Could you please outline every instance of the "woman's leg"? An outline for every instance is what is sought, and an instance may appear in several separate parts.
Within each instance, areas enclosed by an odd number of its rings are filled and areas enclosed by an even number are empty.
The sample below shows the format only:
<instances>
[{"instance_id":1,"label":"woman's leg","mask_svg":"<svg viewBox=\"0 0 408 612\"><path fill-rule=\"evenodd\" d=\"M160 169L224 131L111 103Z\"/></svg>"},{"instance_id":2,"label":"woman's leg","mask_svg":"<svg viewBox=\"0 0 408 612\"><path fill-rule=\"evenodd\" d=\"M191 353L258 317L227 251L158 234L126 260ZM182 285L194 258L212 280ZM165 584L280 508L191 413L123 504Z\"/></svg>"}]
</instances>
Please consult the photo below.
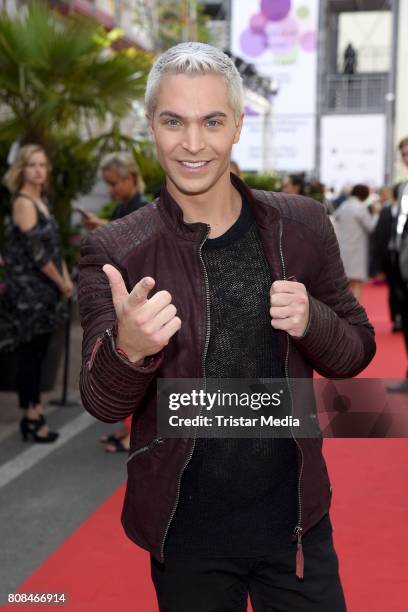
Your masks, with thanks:
<instances>
[{"instance_id":1,"label":"woman's leg","mask_svg":"<svg viewBox=\"0 0 408 612\"><path fill-rule=\"evenodd\" d=\"M119 452L127 452L130 447L130 435L132 420L132 416L128 416L123 422L123 427L117 432L113 435L115 439L112 438L108 440L105 448L106 452L114 453Z\"/></svg>"},{"instance_id":2,"label":"woman's leg","mask_svg":"<svg viewBox=\"0 0 408 612\"><path fill-rule=\"evenodd\" d=\"M17 354L16 388L19 399L19 404L21 409L27 411L32 405L33 390L35 386L36 367L35 364L35 338L33 338L31 342L21 344L18 349Z\"/></svg>"},{"instance_id":3,"label":"woman's leg","mask_svg":"<svg viewBox=\"0 0 408 612\"><path fill-rule=\"evenodd\" d=\"M42 407L40 401L41 369L48 346L51 334L42 334L33 337L31 341L27 343L23 343L18 349L17 368L16 385L20 406L24 411L25 418L35 421L40 420L42 415ZM46 437L50 431L45 423L35 431L37 435Z\"/></svg>"},{"instance_id":4,"label":"woman's leg","mask_svg":"<svg viewBox=\"0 0 408 612\"><path fill-rule=\"evenodd\" d=\"M33 388L32 401L33 406L41 415L43 412L43 407L41 403L41 374L44 361L51 337L51 333L46 334L42 334L36 337L35 348L35 372Z\"/></svg>"}]
</instances>

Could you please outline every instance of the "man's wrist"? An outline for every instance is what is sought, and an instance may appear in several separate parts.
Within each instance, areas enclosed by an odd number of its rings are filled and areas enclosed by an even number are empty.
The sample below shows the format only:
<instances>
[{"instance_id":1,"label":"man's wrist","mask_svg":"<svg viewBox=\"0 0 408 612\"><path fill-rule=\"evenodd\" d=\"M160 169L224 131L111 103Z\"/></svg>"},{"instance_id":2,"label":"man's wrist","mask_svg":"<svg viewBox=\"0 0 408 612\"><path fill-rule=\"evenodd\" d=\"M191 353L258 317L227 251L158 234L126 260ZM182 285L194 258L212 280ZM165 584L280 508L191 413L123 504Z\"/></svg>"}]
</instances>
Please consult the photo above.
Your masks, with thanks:
<instances>
[{"instance_id":1,"label":"man's wrist","mask_svg":"<svg viewBox=\"0 0 408 612\"><path fill-rule=\"evenodd\" d=\"M148 358L144 357L140 357L139 355L133 356L128 356L130 355L126 353L126 351L116 346L116 352L123 358L128 361L133 365L142 366L146 365L145 363Z\"/></svg>"},{"instance_id":2,"label":"man's wrist","mask_svg":"<svg viewBox=\"0 0 408 612\"><path fill-rule=\"evenodd\" d=\"M145 358L145 356L140 354L141 353L133 353L129 351L124 347L120 345L122 343L115 341L115 348L116 350L121 356L134 365L138 365L140 363L138 362L143 362Z\"/></svg>"}]
</instances>

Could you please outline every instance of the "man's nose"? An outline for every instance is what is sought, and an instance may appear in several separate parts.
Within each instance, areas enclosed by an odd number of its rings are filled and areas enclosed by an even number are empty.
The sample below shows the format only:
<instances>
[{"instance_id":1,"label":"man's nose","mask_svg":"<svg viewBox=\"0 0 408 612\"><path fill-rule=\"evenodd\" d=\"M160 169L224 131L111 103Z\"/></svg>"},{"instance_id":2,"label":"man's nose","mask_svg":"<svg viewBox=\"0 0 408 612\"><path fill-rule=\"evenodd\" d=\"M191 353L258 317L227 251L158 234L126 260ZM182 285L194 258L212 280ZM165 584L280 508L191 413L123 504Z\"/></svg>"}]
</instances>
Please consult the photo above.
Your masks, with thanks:
<instances>
[{"instance_id":1,"label":"man's nose","mask_svg":"<svg viewBox=\"0 0 408 612\"><path fill-rule=\"evenodd\" d=\"M199 126L191 125L187 127L184 135L184 139L182 144L183 148L187 150L193 154L195 154L202 150L205 146L203 141L203 137L202 132Z\"/></svg>"}]
</instances>

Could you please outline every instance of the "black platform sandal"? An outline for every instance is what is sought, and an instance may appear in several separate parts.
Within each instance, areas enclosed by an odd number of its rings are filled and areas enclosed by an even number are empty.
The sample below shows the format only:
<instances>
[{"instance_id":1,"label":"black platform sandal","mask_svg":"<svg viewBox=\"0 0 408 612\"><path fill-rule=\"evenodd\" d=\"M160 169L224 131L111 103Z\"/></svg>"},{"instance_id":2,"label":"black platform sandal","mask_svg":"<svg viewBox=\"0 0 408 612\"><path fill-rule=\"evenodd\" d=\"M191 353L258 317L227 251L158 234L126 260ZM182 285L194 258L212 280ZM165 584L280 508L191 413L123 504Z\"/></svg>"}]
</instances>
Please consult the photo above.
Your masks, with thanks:
<instances>
[{"instance_id":1,"label":"black platform sandal","mask_svg":"<svg viewBox=\"0 0 408 612\"><path fill-rule=\"evenodd\" d=\"M105 448L105 452L112 454L119 453L127 453L129 452L129 448L124 445L122 441L122 439L114 438L114 440L108 444Z\"/></svg>"},{"instance_id":2,"label":"black platform sandal","mask_svg":"<svg viewBox=\"0 0 408 612\"><path fill-rule=\"evenodd\" d=\"M127 433L119 436L115 434L115 432L112 433L107 435L103 435L99 438L99 442L103 444L116 444L117 440L121 440L125 437L126 437Z\"/></svg>"},{"instance_id":3,"label":"black platform sandal","mask_svg":"<svg viewBox=\"0 0 408 612\"><path fill-rule=\"evenodd\" d=\"M31 440L35 442L42 443L50 443L55 441L59 437L59 433L55 432L49 431L47 435L38 435L38 432L45 423L45 418L41 414L42 418L38 419L29 419L25 416L20 422L20 430L22 435L23 441Z\"/></svg>"}]
</instances>

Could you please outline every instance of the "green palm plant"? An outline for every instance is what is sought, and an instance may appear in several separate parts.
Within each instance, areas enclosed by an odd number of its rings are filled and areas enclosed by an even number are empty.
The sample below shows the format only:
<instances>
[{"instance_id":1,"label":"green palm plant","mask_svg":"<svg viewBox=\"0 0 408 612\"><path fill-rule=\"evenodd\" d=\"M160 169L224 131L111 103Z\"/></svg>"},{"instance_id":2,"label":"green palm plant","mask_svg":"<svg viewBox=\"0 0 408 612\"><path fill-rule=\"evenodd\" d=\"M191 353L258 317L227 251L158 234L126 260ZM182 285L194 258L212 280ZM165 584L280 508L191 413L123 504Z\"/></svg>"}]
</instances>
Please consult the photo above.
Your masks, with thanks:
<instances>
[{"instance_id":1,"label":"green palm plant","mask_svg":"<svg viewBox=\"0 0 408 612\"><path fill-rule=\"evenodd\" d=\"M109 112L113 117L122 117L132 108L132 102L143 94L146 75L151 63L151 55L145 52L129 49L113 52L110 46L114 41L115 33L106 34L96 22L76 17L65 17L50 11L44 6L34 2L23 16L10 16L5 13L0 14L0 103L3 108L3 118L0 122L0 139L21 139L40 142L46 145L58 134L80 129L88 134L95 122L102 123Z\"/></svg>"},{"instance_id":2,"label":"green palm plant","mask_svg":"<svg viewBox=\"0 0 408 612\"><path fill-rule=\"evenodd\" d=\"M90 191L95 180L99 156L106 151L110 143L130 138L118 133L118 121L132 109L132 103L143 95L147 74L153 58L151 54L137 49L113 49L113 45L120 48L118 31L107 33L94 21L73 16L66 17L48 9L44 2L32 2L26 12L14 17L0 11L0 140L3 156L13 141L42 144L47 150L53 165L51 197L60 226L65 246L69 244L71 203L78 195ZM0 217L8 207L4 198L0 202ZM5 160L1 159L0 168L5 167Z\"/></svg>"}]
</instances>

